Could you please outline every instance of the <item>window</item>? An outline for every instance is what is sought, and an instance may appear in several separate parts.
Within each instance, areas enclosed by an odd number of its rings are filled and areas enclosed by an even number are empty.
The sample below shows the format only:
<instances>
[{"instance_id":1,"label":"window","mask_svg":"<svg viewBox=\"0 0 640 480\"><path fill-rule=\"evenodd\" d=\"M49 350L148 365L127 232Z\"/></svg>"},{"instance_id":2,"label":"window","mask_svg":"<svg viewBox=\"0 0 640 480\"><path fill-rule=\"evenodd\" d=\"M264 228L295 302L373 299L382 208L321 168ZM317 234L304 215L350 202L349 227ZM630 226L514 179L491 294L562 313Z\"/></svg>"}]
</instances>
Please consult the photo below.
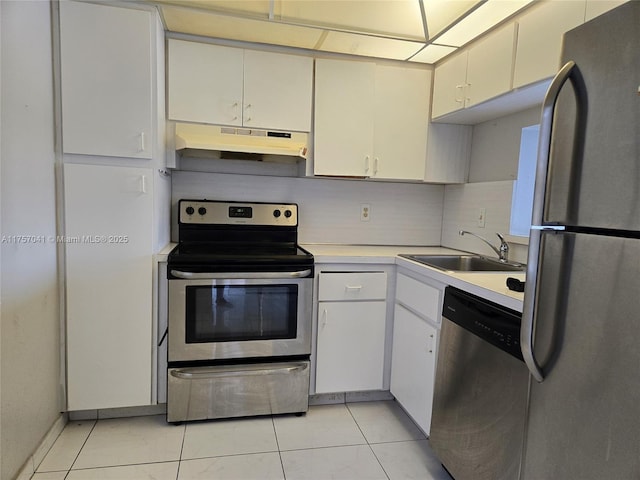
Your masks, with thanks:
<instances>
[{"instance_id":1,"label":"window","mask_svg":"<svg viewBox=\"0 0 640 480\"><path fill-rule=\"evenodd\" d=\"M516 236L524 236L528 237L531 224L537 156L537 152L539 131L539 124L522 128L519 159L518 173L513 192L510 228L510 234Z\"/></svg>"}]
</instances>

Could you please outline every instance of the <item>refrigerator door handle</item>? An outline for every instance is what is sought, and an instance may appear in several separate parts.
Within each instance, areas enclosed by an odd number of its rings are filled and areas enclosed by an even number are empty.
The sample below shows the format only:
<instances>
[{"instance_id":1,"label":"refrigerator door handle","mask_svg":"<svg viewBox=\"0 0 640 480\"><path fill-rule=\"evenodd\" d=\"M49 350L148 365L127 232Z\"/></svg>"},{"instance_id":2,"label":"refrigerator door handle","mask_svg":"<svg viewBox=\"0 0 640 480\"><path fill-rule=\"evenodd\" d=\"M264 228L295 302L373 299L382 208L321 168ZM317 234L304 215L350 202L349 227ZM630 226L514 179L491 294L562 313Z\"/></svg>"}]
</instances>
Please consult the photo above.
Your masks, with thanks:
<instances>
[{"instance_id":1,"label":"refrigerator door handle","mask_svg":"<svg viewBox=\"0 0 640 480\"><path fill-rule=\"evenodd\" d=\"M542 225L549 200L549 192L547 186L552 165L552 159L550 154L554 115L559 95L566 82L571 79L578 102L578 109L576 113L577 117L583 116L586 103L586 99L584 81L575 62L569 60L561 69L552 81L546 93L542 108L539 137L536 173L532 214L532 225ZM577 179L572 179L573 184Z\"/></svg>"},{"instance_id":2,"label":"refrigerator door handle","mask_svg":"<svg viewBox=\"0 0 640 480\"><path fill-rule=\"evenodd\" d=\"M532 228L530 232L529 243L529 261L528 259L524 296L524 303L521 324L520 341L523 358L532 376L540 383L545 379L541 368L535 358L533 347L534 329L534 316L537 306L538 277L537 275L538 263L541 257L540 253L541 237L542 233L541 229Z\"/></svg>"},{"instance_id":3,"label":"refrigerator door handle","mask_svg":"<svg viewBox=\"0 0 640 480\"><path fill-rule=\"evenodd\" d=\"M540 383L545 379L542 369L535 358L533 346L535 323L535 314L537 310L537 293L539 289L538 269L541 258L540 252L542 233L546 230L565 230L560 226L543 226L547 206L549 202L549 192L547 186L552 165L552 159L550 153L554 115L560 93L567 81L571 80L577 100L578 107L576 114L578 118L584 115L586 106L586 93L584 81L575 62L569 61L561 69L552 81L545 96L542 109L538 149L537 167L532 216L532 228L530 232L528 257L521 330L521 347L524 360L532 376ZM576 183L576 179L572 177L571 182Z\"/></svg>"}]
</instances>

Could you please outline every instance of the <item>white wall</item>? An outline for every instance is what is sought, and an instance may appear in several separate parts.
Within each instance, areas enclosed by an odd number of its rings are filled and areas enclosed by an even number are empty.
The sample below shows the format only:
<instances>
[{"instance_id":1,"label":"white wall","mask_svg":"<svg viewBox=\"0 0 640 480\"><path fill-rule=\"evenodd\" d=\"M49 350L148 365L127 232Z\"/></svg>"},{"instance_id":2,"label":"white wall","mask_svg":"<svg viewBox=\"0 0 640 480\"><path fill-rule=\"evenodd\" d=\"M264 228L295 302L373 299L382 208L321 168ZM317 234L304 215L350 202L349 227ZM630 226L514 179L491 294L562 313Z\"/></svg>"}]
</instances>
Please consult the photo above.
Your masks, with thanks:
<instances>
[{"instance_id":1,"label":"white wall","mask_svg":"<svg viewBox=\"0 0 640 480\"><path fill-rule=\"evenodd\" d=\"M462 185L446 185L443 215L442 245L486 255L496 255L493 251L479 240L469 236L459 236L458 231L462 229L472 231L486 238L495 245L500 245L495 233L509 234L512 197L514 181L517 177L522 128L539 123L541 110L538 106L527 110L482 123L474 126L470 164L469 183ZM510 260L527 262L527 245L511 244ZM476 226L480 207L486 208L486 223L484 228Z\"/></svg>"},{"instance_id":2,"label":"white wall","mask_svg":"<svg viewBox=\"0 0 640 480\"><path fill-rule=\"evenodd\" d=\"M299 178L207 173L174 171L172 181L172 198L174 218L178 199L206 198L216 200L255 201L297 203L299 207L299 243L331 243L385 245L440 245L443 198L444 186L432 185L329 179ZM370 204L371 218L369 222L360 222L360 207L362 203ZM173 240L178 240L174 219Z\"/></svg>"},{"instance_id":3,"label":"white wall","mask_svg":"<svg viewBox=\"0 0 640 480\"><path fill-rule=\"evenodd\" d=\"M489 256L495 257L496 253L482 241L470 235L459 236L459 230L465 230L470 231L485 238L496 247L501 244L495 232L508 236L512 195L514 182L509 180L507 181L468 183L461 185L450 185L446 187L444 205L443 222L442 245L453 248ZM513 261L526 262L527 250L526 246L511 243L509 259ZM480 208L486 208L485 227L479 227L477 220Z\"/></svg>"},{"instance_id":4,"label":"white wall","mask_svg":"<svg viewBox=\"0 0 640 480\"><path fill-rule=\"evenodd\" d=\"M58 301L55 242L46 238L55 234L55 205L53 99L50 17L50 7L47 1L24 2L3 0L0 7L1 87L0 153L1 233L4 239L1 245L1 374L1 441L2 457L0 479L12 479L38 445L60 414L60 361ZM12 235L34 235L23 243L11 242Z\"/></svg>"},{"instance_id":5,"label":"white wall","mask_svg":"<svg viewBox=\"0 0 640 480\"><path fill-rule=\"evenodd\" d=\"M522 128L539 123L542 110L538 107L527 110L476 125L473 128L469 176L468 182L486 182L506 180L515 180L517 176L521 132Z\"/></svg>"}]
</instances>

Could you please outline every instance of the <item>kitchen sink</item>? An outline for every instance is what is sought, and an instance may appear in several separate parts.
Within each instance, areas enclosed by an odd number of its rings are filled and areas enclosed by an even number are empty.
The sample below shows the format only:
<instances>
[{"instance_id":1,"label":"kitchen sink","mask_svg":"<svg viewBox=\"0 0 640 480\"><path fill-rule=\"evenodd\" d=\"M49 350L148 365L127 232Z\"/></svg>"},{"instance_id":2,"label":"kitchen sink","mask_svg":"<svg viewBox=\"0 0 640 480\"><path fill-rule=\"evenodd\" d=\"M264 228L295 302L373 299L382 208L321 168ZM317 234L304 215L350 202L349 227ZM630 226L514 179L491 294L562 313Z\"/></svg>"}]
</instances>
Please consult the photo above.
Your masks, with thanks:
<instances>
[{"instance_id":1,"label":"kitchen sink","mask_svg":"<svg viewBox=\"0 0 640 480\"><path fill-rule=\"evenodd\" d=\"M424 255L400 254L399 256L418 262L431 267L446 271L467 272L502 272L506 271L521 272L525 272L525 265L508 262L502 262L497 259L493 259L477 255Z\"/></svg>"}]
</instances>

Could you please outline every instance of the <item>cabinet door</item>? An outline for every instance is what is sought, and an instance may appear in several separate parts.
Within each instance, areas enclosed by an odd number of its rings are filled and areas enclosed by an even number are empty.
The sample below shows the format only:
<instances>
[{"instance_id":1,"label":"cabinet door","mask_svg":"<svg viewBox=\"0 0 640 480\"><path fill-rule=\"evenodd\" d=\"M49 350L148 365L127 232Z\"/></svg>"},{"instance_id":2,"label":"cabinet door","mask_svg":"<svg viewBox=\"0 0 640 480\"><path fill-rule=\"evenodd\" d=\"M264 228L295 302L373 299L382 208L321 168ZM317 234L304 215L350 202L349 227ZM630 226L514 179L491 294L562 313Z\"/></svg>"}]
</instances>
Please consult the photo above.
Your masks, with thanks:
<instances>
[{"instance_id":1,"label":"cabinet door","mask_svg":"<svg viewBox=\"0 0 640 480\"><path fill-rule=\"evenodd\" d=\"M585 5L585 1L572 1L570 2L545 2L527 12L518 22L518 35L514 74L514 89L552 76L559 70L562 36L565 32L583 23Z\"/></svg>"},{"instance_id":2,"label":"cabinet door","mask_svg":"<svg viewBox=\"0 0 640 480\"><path fill-rule=\"evenodd\" d=\"M300 131L310 131L311 127L313 68L313 59L310 57L244 50L244 107L243 120L244 126L250 127Z\"/></svg>"},{"instance_id":3,"label":"cabinet door","mask_svg":"<svg viewBox=\"0 0 640 480\"><path fill-rule=\"evenodd\" d=\"M445 114L460 110L464 106L468 53L466 50L461 53L455 55L436 67L434 74L434 83L432 109L432 118L436 118Z\"/></svg>"},{"instance_id":4,"label":"cabinet door","mask_svg":"<svg viewBox=\"0 0 640 480\"><path fill-rule=\"evenodd\" d=\"M373 161L372 154L373 146L375 63L328 59L316 59L315 93L314 156L314 174L319 175L354 176L370 176Z\"/></svg>"},{"instance_id":5,"label":"cabinet door","mask_svg":"<svg viewBox=\"0 0 640 480\"><path fill-rule=\"evenodd\" d=\"M473 45L469 50L466 81L467 85L465 107L469 107L505 93L511 90L513 58L515 43L515 24L510 24L493 32Z\"/></svg>"},{"instance_id":6,"label":"cabinet door","mask_svg":"<svg viewBox=\"0 0 640 480\"><path fill-rule=\"evenodd\" d=\"M243 49L170 39L168 43L168 116L170 120L242 126L243 71Z\"/></svg>"},{"instance_id":7,"label":"cabinet door","mask_svg":"<svg viewBox=\"0 0 640 480\"><path fill-rule=\"evenodd\" d=\"M396 305L394 316L391 380L390 390L397 400L426 434L429 433L431 420L435 375L437 335L437 329L418 316L400 305Z\"/></svg>"},{"instance_id":8,"label":"cabinet door","mask_svg":"<svg viewBox=\"0 0 640 480\"><path fill-rule=\"evenodd\" d=\"M316 393L379 390L383 388L384 345L385 337L386 301L373 301L369 302L319 302L316 371Z\"/></svg>"},{"instance_id":9,"label":"cabinet door","mask_svg":"<svg viewBox=\"0 0 640 480\"><path fill-rule=\"evenodd\" d=\"M605 13L610 10L624 3L629 0L586 0L585 22Z\"/></svg>"},{"instance_id":10,"label":"cabinet door","mask_svg":"<svg viewBox=\"0 0 640 480\"><path fill-rule=\"evenodd\" d=\"M371 176L377 178L416 180L424 180L429 118L429 110L431 83L431 72L427 70L392 66L376 65L375 88L374 159Z\"/></svg>"},{"instance_id":11,"label":"cabinet door","mask_svg":"<svg viewBox=\"0 0 640 480\"><path fill-rule=\"evenodd\" d=\"M151 158L153 137L152 122L152 55L151 48L152 14L146 11L80 2L66 1L60 3L61 87L63 149L64 153L141 158Z\"/></svg>"},{"instance_id":12,"label":"cabinet door","mask_svg":"<svg viewBox=\"0 0 640 480\"><path fill-rule=\"evenodd\" d=\"M79 410L109 408L151 404L152 344L152 257L153 169L66 164L64 169L66 242L67 336L67 366L68 410Z\"/></svg>"}]
</instances>

